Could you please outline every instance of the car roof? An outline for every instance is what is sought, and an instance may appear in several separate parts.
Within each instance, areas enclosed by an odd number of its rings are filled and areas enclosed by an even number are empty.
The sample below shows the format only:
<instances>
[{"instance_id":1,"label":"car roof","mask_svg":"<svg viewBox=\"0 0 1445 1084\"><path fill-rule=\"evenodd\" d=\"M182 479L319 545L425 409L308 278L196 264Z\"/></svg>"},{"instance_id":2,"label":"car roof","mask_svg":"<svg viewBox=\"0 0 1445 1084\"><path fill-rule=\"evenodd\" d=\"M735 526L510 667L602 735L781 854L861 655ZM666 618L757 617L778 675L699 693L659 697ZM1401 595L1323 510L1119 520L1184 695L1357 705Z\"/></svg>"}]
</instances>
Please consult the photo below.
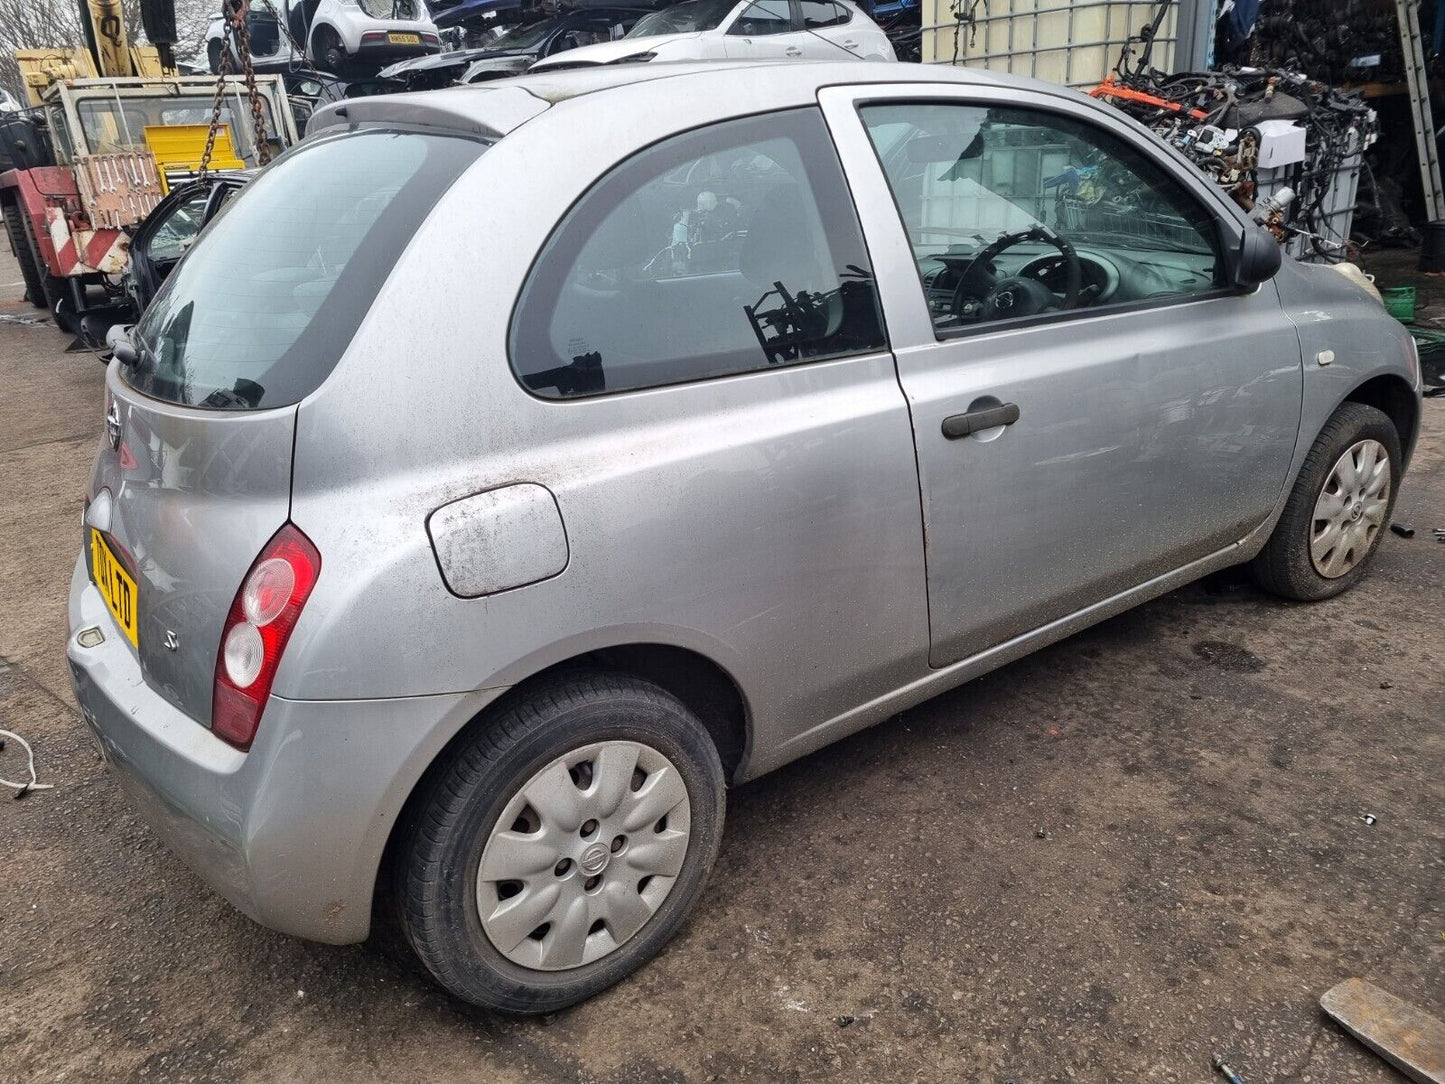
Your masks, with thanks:
<instances>
[{"instance_id":1,"label":"car roof","mask_svg":"<svg viewBox=\"0 0 1445 1084\"><path fill-rule=\"evenodd\" d=\"M421 92L350 99L317 111L308 127L308 135L328 127L351 123L399 123L446 128L499 138L554 105L645 83L667 80L667 94L721 96L744 81L754 90L759 84L768 87L780 109L813 103L820 88L839 85L896 84L974 85L1033 90L1078 99L1083 96L1055 84L981 69L891 62L781 60L741 60L637 63L553 69L482 83Z\"/></svg>"}]
</instances>

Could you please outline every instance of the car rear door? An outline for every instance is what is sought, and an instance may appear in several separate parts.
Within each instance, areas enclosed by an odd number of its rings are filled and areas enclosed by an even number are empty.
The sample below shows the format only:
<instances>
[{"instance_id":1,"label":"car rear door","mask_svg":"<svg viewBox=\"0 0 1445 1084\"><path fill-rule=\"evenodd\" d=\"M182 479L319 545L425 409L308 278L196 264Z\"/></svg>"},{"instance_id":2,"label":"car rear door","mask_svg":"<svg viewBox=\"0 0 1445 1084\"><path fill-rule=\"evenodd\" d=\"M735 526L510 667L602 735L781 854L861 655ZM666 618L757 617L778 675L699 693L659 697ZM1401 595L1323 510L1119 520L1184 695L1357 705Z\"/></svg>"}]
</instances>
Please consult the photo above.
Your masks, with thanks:
<instances>
[{"instance_id":1,"label":"car rear door","mask_svg":"<svg viewBox=\"0 0 1445 1084\"><path fill-rule=\"evenodd\" d=\"M932 665L948 665L1229 547L1267 519L1281 492L1298 429L1301 395L1300 347L1269 282L1247 293L1222 284L1223 251L1208 252L1243 228L1207 190L1184 177L1166 154L1082 104L1048 94L969 87L826 88L819 96L847 168L877 271L900 377L911 410L925 516ZM972 297L970 255L1030 218L1086 249L1123 274L1080 308L1011 318L1004 299L1024 307L1038 292L1012 274L1033 261L1057 279L1068 264L1050 245L1026 242L1001 255L991 308Z\"/></svg>"}]
</instances>

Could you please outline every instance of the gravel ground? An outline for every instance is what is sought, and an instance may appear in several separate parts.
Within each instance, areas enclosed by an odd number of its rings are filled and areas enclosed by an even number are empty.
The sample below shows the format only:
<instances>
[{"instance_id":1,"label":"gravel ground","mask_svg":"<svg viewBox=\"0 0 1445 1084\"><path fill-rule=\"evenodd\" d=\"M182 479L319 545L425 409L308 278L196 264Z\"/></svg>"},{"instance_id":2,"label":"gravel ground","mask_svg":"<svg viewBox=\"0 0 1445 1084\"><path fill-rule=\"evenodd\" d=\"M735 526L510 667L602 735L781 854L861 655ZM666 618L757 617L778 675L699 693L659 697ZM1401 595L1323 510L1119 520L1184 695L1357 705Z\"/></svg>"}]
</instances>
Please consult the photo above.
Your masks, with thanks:
<instances>
[{"instance_id":1,"label":"gravel ground","mask_svg":"<svg viewBox=\"0 0 1445 1084\"><path fill-rule=\"evenodd\" d=\"M732 793L724 852L696 915L668 951L637 976L583 1006L541 1021L499 1020L449 1000L396 951L377 944L339 948L301 943L256 927L210 893L132 813L84 738L65 675L63 598L79 543L78 505L101 420L102 368L47 325L30 326L15 266L0 248L0 447L5 459L0 517L0 725L31 738L46 791L0 805L0 1081L732 1081L1210 1081L1210 1056L1222 1053L1247 1081L1388 1081L1401 1079L1320 1017L1316 999L1335 982L1357 974L1445 1018L1445 551L1428 530L1445 524L1445 401L1427 402L1426 435L1400 495L1397 519L1418 527L1413 540L1387 536L1371 575L1350 596L1306 608L1262 597L1238 574L1221 575L1115 619ZM15 748L0 753L0 776L19 771Z\"/></svg>"}]
</instances>

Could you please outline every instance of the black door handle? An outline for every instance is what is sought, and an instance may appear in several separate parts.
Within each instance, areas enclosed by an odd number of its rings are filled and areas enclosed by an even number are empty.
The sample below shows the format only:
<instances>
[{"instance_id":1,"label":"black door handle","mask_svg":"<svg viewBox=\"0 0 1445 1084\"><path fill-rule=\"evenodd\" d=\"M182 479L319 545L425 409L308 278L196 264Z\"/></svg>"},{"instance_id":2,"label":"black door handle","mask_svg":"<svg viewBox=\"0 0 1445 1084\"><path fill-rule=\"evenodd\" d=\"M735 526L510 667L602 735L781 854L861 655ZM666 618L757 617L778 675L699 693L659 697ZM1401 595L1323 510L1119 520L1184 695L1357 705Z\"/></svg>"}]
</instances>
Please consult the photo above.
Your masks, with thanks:
<instances>
[{"instance_id":1,"label":"black door handle","mask_svg":"<svg viewBox=\"0 0 1445 1084\"><path fill-rule=\"evenodd\" d=\"M998 406L945 417L942 423L942 432L945 438L952 440L959 439L980 431L1001 426L1011 425L1021 416L1017 404L1007 403Z\"/></svg>"}]
</instances>

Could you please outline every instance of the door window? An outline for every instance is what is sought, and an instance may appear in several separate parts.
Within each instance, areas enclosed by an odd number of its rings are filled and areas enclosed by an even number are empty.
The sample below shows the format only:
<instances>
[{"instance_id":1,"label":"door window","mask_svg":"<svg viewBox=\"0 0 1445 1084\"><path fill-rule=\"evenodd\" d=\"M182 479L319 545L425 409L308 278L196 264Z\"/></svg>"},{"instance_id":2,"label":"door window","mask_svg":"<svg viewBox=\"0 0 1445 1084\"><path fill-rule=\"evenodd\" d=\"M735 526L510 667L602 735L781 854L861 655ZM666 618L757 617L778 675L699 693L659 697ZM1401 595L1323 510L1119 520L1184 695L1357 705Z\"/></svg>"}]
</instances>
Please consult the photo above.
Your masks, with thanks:
<instances>
[{"instance_id":1,"label":"door window","mask_svg":"<svg viewBox=\"0 0 1445 1084\"><path fill-rule=\"evenodd\" d=\"M742 11L728 33L737 36L756 37L787 33L792 32L792 20L788 0L757 0Z\"/></svg>"},{"instance_id":2,"label":"door window","mask_svg":"<svg viewBox=\"0 0 1445 1084\"><path fill-rule=\"evenodd\" d=\"M850 20L851 14L846 7L831 0L800 0L804 28L815 29L846 25Z\"/></svg>"},{"instance_id":3,"label":"door window","mask_svg":"<svg viewBox=\"0 0 1445 1084\"><path fill-rule=\"evenodd\" d=\"M1094 125L1040 110L947 103L875 104L860 109L903 219L936 328L942 333L998 322L1134 302L1186 300L1219 289L1224 283L1217 222L1175 179L1136 148Z\"/></svg>"},{"instance_id":4,"label":"door window","mask_svg":"<svg viewBox=\"0 0 1445 1084\"><path fill-rule=\"evenodd\" d=\"M150 242L148 255L154 262L177 261L195 239L204 222L204 213L210 194L210 190L201 190L176 207L166 220L157 227Z\"/></svg>"},{"instance_id":5,"label":"door window","mask_svg":"<svg viewBox=\"0 0 1445 1084\"><path fill-rule=\"evenodd\" d=\"M511 332L511 362L522 384L542 397L563 398L679 383L878 350L886 344L871 272L850 196L820 114L812 108L722 123L672 138L636 155L604 177L563 220L544 249L523 292Z\"/></svg>"}]
</instances>

